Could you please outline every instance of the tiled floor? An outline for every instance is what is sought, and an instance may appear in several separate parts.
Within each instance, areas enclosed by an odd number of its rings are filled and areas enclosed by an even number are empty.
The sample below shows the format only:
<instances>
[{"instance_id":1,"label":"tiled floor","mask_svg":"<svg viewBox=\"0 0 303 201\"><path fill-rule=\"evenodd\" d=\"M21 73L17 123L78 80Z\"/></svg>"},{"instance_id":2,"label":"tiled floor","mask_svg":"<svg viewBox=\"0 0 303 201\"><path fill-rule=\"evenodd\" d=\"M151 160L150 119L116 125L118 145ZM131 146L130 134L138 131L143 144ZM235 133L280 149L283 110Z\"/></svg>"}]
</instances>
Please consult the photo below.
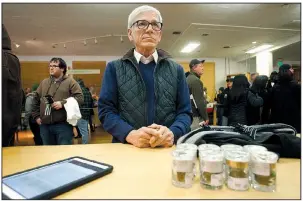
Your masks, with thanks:
<instances>
[{"instance_id":1,"label":"tiled floor","mask_svg":"<svg viewBox=\"0 0 303 201\"><path fill-rule=\"evenodd\" d=\"M91 144L110 143L112 139L112 136L109 134L100 126L101 127L96 127L95 131L91 133L91 135L90 144ZM15 145L18 146L31 146L35 145L34 143L33 136L32 132L28 129L29 130L19 132L18 136L18 140L19 141L15 140ZM74 144L82 143L81 142L81 140L74 139Z\"/></svg>"}]
</instances>

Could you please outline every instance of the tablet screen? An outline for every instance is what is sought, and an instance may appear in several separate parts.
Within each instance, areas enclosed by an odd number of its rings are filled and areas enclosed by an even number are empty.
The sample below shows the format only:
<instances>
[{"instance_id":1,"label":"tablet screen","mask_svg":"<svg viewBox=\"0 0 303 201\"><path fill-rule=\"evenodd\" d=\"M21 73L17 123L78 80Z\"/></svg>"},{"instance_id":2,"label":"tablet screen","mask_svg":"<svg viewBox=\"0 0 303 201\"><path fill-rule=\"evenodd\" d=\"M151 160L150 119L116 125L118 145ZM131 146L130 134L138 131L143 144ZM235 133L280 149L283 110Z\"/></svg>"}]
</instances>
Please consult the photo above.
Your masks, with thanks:
<instances>
[{"instance_id":1,"label":"tablet screen","mask_svg":"<svg viewBox=\"0 0 303 201\"><path fill-rule=\"evenodd\" d=\"M37 196L72 182L91 175L95 173L101 169L105 169L109 167L81 159L75 158L73 159L54 164L49 166L41 167L41 168L8 177L3 179L3 185L6 189L13 190L15 195L11 196L15 197L19 195L20 200L22 198L29 199ZM7 194L8 190L6 193L7 196L12 197Z\"/></svg>"}]
</instances>

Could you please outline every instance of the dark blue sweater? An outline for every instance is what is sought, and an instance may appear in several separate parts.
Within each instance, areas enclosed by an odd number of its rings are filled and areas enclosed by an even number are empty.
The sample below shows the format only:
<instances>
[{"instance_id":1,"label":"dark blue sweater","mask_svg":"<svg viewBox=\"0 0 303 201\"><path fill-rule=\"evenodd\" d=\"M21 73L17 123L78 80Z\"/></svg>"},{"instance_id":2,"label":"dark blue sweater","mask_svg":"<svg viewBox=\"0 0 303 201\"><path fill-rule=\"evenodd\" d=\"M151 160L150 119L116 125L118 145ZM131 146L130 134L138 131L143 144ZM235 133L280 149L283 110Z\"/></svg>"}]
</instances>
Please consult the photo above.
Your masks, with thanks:
<instances>
[{"instance_id":1,"label":"dark blue sweater","mask_svg":"<svg viewBox=\"0 0 303 201\"><path fill-rule=\"evenodd\" d=\"M119 142L126 143L126 138L130 131L132 131L134 128L122 119L119 114L118 107L118 92L115 66L109 61L105 70L103 78L102 86L98 103L99 114L99 118L102 124L104 129L108 132L113 135L113 142ZM178 87L177 107L176 116L175 122L169 128L173 133L175 137L175 142L181 136L189 132L191 123L191 117L187 114L191 114L191 108L189 96L189 92L184 73L182 66L178 66L178 76L179 80ZM154 122L155 107L154 84L154 79L153 75L156 63L154 61L147 64L139 63L139 70L146 86L148 111L148 126Z\"/></svg>"}]
</instances>

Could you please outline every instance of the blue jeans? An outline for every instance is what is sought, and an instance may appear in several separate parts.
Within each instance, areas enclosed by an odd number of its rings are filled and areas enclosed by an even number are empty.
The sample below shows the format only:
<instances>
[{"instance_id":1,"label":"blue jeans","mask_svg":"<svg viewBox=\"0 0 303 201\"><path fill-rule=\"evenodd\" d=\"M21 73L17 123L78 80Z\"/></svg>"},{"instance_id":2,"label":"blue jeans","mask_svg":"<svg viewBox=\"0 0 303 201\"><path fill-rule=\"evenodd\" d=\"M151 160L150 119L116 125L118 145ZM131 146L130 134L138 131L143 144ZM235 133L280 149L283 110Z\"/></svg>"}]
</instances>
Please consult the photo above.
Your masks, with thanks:
<instances>
[{"instance_id":1,"label":"blue jeans","mask_svg":"<svg viewBox=\"0 0 303 201\"><path fill-rule=\"evenodd\" d=\"M73 130L71 125L67 123L60 123L56 124L41 124L40 127L40 133L43 143L43 145L70 145L72 144L73 136Z\"/></svg>"},{"instance_id":2,"label":"blue jeans","mask_svg":"<svg viewBox=\"0 0 303 201\"><path fill-rule=\"evenodd\" d=\"M83 119L79 119L77 123L77 126L79 130L81 135L82 135L82 144L88 144L89 142L89 135L88 126L89 124L87 120Z\"/></svg>"}]
</instances>

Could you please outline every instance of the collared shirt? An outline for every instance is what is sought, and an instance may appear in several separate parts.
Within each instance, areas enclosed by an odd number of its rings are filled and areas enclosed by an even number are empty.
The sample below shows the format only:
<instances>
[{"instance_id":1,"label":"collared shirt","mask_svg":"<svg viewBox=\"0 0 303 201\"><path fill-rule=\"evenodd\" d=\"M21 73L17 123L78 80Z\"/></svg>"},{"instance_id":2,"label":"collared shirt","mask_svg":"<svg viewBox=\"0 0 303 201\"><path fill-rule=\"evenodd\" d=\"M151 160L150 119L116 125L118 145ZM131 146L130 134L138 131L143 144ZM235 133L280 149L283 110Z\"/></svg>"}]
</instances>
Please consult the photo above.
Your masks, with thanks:
<instances>
[{"instance_id":1,"label":"collared shirt","mask_svg":"<svg viewBox=\"0 0 303 201\"><path fill-rule=\"evenodd\" d=\"M153 54L148 57L147 58L142 55L139 53L134 49L134 55L139 65L140 60L143 64L147 64L154 60L155 62L156 64L158 60L158 54L156 50L155 50Z\"/></svg>"}]
</instances>

